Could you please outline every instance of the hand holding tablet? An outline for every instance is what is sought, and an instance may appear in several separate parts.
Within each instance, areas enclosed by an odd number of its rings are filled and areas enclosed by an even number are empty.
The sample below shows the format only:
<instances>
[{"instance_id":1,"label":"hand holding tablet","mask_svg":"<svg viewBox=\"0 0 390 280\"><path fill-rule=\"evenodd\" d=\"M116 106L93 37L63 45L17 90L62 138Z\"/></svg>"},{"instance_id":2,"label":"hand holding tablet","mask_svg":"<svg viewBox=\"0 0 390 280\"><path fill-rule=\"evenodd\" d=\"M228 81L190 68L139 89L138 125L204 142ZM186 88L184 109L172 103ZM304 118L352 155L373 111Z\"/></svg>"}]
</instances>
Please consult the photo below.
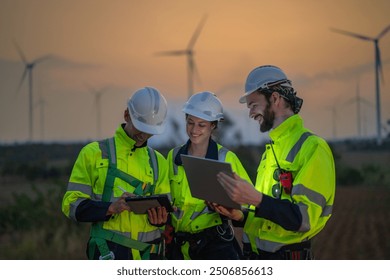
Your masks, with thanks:
<instances>
[{"instance_id":1,"label":"hand holding tablet","mask_svg":"<svg viewBox=\"0 0 390 280\"><path fill-rule=\"evenodd\" d=\"M137 214L147 214L150 208L165 207L167 212L173 212L173 209L170 201L167 195L162 195L140 196L126 197L126 202L129 206L131 209L131 211Z\"/></svg>"}]
</instances>

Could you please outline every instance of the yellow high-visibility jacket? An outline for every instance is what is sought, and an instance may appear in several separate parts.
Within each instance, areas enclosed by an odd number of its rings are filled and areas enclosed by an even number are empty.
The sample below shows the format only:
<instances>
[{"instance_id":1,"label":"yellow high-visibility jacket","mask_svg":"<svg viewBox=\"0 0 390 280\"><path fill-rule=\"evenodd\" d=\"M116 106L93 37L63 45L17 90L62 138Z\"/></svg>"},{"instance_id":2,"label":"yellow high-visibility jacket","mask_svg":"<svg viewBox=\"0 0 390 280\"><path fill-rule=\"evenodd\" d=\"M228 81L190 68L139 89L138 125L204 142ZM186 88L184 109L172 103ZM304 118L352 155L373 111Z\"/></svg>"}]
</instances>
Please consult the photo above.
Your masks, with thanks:
<instances>
[{"instance_id":1,"label":"yellow high-visibility jacket","mask_svg":"<svg viewBox=\"0 0 390 280\"><path fill-rule=\"evenodd\" d=\"M209 209L205 203L205 201L191 196L190 190L184 168L181 163L180 154L187 154L189 141L185 145L174 148L169 152L167 157L169 165L169 174L171 189L171 194L172 200L177 209L172 215L172 223L176 232L197 233L205 229L222 224L222 222L219 214ZM231 163L233 172L237 173L240 177L250 182L251 181L247 173L236 154L210 139L206 158L214 159Z\"/></svg>"},{"instance_id":2,"label":"yellow high-visibility jacket","mask_svg":"<svg viewBox=\"0 0 390 280\"><path fill-rule=\"evenodd\" d=\"M258 253L258 249L270 252L275 252L283 246L289 244L298 243L309 240L321 231L331 216L335 193L335 167L332 153L326 141L314 134L303 126L303 119L298 115L293 115L269 133L272 143L267 144L257 171L256 189L264 194L262 202L258 207L250 206L254 211L249 212L244 228L243 243L250 243L253 252ZM292 173L293 185L291 195L283 191L278 180L278 163L281 169ZM280 199L275 194L281 191Z\"/></svg>"},{"instance_id":3,"label":"yellow high-visibility jacket","mask_svg":"<svg viewBox=\"0 0 390 280\"><path fill-rule=\"evenodd\" d=\"M107 172L109 164L108 153L115 157L116 165L118 170L150 185L155 184L154 194L169 194L168 166L165 157L157 151L154 150L158 168L158 176L154 177L154 172L150 162L150 151L146 145L135 149L135 141L128 137L122 126L118 126L114 137L115 145L115 153L112 151L107 151L107 147L104 141L89 143L81 150L72 170L67 189L62 201L62 211L66 216L75 221L80 221L78 215L78 208L81 203L86 200L91 200L96 206L95 211L88 211L91 213L83 216L82 222L103 222L103 229L118 233L128 238L142 242L152 242L157 239L161 238L161 230L149 223L147 214L137 214L127 211L107 217L106 212L110 203L118 199L123 193L123 189L130 193L143 194L138 192L140 187L132 185L116 176L112 190L112 194L109 202L103 202L102 197L107 175ZM134 259L140 259L140 254L136 250L132 250ZM158 178L156 183L153 178Z\"/></svg>"}]
</instances>

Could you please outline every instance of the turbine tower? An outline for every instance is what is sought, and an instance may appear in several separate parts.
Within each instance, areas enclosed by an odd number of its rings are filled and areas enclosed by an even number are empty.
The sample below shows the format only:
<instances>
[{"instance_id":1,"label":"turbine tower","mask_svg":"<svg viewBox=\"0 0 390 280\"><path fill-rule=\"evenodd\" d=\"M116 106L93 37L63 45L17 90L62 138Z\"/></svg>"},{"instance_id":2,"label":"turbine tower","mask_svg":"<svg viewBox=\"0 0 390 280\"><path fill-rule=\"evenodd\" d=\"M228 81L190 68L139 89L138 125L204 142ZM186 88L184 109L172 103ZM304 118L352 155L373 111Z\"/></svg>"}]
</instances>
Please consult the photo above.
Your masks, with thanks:
<instances>
[{"instance_id":1,"label":"turbine tower","mask_svg":"<svg viewBox=\"0 0 390 280\"><path fill-rule=\"evenodd\" d=\"M329 106L325 107L325 110L327 110L331 112L332 126L332 139L335 140L336 140L337 136L337 125L338 113L338 109L336 105L332 105L334 106Z\"/></svg>"},{"instance_id":2,"label":"turbine tower","mask_svg":"<svg viewBox=\"0 0 390 280\"><path fill-rule=\"evenodd\" d=\"M360 96L359 81L360 80L357 80L356 91L356 97L350 99L343 104L345 105L349 105L353 103L356 103L356 111L357 129L358 137L361 138L362 136L362 113L361 115L362 110L361 106L363 102L364 103L367 105L372 105L369 101L364 98Z\"/></svg>"},{"instance_id":3,"label":"turbine tower","mask_svg":"<svg viewBox=\"0 0 390 280\"><path fill-rule=\"evenodd\" d=\"M14 42L16 48L22 60L25 65L25 69L21 78L18 90L19 91L27 75L28 75L28 79L29 101L29 141L31 142L33 139L33 81L32 74L33 70L36 65L37 64L50 57L50 56L47 55L36 59L31 62L28 62L24 54L16 42Z\"/></svg>"},{"instance_id":4,"label":"turbine tower","mask_svg":"<svg viewBox=\"0 0 390 280\"><path fill-rule=\"evenodd\" d=\"M178 56L185 55L187 56L188 86L188 97L191 97L194 92L193 86L194 84L194 76L195 74L199 77L195 63L194 56L194 46L198 38L207 18L207 14L206 16L205 14L199 23L188 44L186 49L182 50L163 51L161 52L156 53L156 55L171 56Z\"/></svg>"},{"instance_id":5,"label":"turbine tower","mask_svg":"<svg viewBox=\"0 0 390 280\"><path fill-rule=\"evenodd\" d=\"M40 122L40 137L41 141L44 141L45 136L44 131L45 123L44 118L45 120L45 108L47 104L44 98L43 97L39 97L39 99L37 103L36 102L36 106L40 107L39 108Z\"/></svg>"},{"instance_id":6,"label":"turbine tower","mask_svg":"<svg viewBox=\"0 0 390 280\"><path fill-rule=\"evenodd\" d=\"M101 137L101 98L103 94L107 92L108 88L108 86L98 89L96 89L92 87L89 86L88 88L90 92L94 95L95 99L96 112L97 130L97 138L100 139Z\"/></svg>"},{"instance_id":7,"label":"turbine tower","mask_svg":"<svg viewBox=\"0 0 390 280\"><path fill-rule=\"evenodd\" d=\"M378 36L374 38L347 31L331 28L332 31L338 33L356 38L361 40L370 41L374 43L375 57L375 76L376 98L376 107L377 129L377 144L380 145L382 144L382 140L381 129L382 129L381 122L380 96L380 83L379 76L381 75L383 81L383 74L381 60L380 56L379 41L390 29L390 25L389 25L380 32Z\"/></svg>"}]
</instances>

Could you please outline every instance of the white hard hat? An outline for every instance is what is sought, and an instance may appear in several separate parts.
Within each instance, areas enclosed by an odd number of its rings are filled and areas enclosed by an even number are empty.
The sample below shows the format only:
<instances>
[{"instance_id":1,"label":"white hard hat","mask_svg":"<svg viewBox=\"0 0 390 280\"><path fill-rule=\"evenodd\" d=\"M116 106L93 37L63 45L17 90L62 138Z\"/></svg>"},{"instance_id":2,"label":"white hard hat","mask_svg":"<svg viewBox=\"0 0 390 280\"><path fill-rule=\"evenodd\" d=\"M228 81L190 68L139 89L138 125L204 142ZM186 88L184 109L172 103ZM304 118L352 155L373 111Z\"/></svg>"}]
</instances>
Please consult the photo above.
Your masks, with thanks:
<instances>
[{"instance_id":1,"label":"white hard hat","mask_svg":"<svg viewBox=\"0 0 390 280\"><path fill-rule=\"evenodd\" d=\"M252 93L258 90L267 89L272 86L279 85L286 87L292 87L291 82L280 68L270 65L266 65L255 68L251 71L248 76L245 85L245 94L239 98L239 103L246 103L246 97Z\"/></svg>"},{"instance_id":2,"label":"white hard hat","mask_svg":"<svg viewBox=\"0 0 390 280\"><path fill-rule=\"evenodd\" d=\"M188 101L184 105L182 111L187 114L200 118L207 121L223 121L223 110L221 101L217 98L215 94L211 92L206 91L204 92L200 92L195 94L190 97Z\"/></svg>"},{"instance_id":3,"label":"white hard hat","mask_svg":"<svg viewBox=\"0 0 390 280\"><path fill-rule=\"evenodd\" d=\"M154 135L163 133L166 125L167 107L167 103L165 99L161 93L157 89L150 87L145 87L136 91L129 99L127 104L131 120L136 129L145 133Z\"/></svg>"}]
</instances>

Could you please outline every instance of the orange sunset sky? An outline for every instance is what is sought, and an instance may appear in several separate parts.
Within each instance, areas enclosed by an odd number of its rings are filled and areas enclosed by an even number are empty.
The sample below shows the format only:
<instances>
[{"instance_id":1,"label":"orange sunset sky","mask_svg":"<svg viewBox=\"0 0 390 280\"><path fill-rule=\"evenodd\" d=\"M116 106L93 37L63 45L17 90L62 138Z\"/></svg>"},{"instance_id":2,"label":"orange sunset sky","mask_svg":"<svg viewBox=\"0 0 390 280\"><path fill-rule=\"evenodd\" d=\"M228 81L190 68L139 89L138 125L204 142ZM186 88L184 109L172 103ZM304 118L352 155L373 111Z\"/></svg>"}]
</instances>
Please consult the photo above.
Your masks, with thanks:
<instances>
[{"instance_id":1,"label":"orange sunset sky","mask_svg":"<svg viewBox=\"0 0 390 280\"><path fill-rule=\"evenodd\" d=\"M208 16L194 47L194 57L199 76L194 85L195 92L206 90L216 93L223 103L226 111L244 135L243 141L256 144L262 136L258 131L258 125L247 117L246 106L238 103L247 75L254 67L265 64L276 64L286 72L304 102L301 112L307 127L327 139L340 139L358 136L356 105L357 87L362 99L360 121L362 137L376 137L374 65L374 44L330 31L332 27L376 38L390 23L390 0L338 0L320 1L298 0L239 0L188 0L144 0L106 0L0 0L0 143L26 142L29 136L28 81L24 81L18 91L24 69L24 65L16 48L16 42L29 62L49 54L48 59L36 65L33 71L33 141L59 142L91 140L112 135L122 120L127 98L137 89L144 86L154 86L164 94L169 104L169 116L184 125L184 117L179 108L188 99L186 56L156 56L155 52L185 49L203 16ZM381 116L384 136L390 132L387 122L390 118L390 31L379 40L385 81L381 86ZM97 123L97 106L94 93L103 89L100 105L101 123ZM162 142L174 132L170 127L164 135L156 136L154 142ZM183 126L181 137L185 138Z\"/></svg>"}]
</instances>

